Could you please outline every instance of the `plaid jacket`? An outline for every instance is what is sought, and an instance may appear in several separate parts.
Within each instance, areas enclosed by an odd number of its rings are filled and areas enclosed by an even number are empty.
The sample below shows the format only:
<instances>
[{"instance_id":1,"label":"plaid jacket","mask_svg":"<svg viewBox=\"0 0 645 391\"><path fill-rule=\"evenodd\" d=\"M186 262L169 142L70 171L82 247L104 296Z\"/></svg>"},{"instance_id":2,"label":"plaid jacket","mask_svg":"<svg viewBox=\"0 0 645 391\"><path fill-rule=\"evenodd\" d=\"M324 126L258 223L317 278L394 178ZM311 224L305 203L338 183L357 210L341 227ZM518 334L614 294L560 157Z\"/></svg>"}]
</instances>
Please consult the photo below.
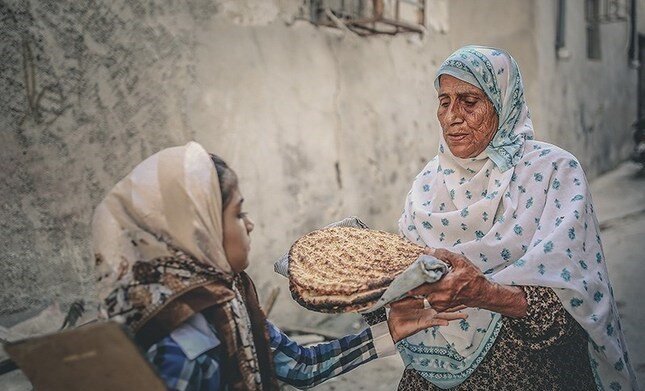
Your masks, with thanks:
<instances>
[{"instance_id":1,"label":"plaid jacket","mask_svg":"<svg viewBox=\"0 0 645 391\"><path fill-rule=\"evenodd\" d=\"M282 381L299 388L306 388L314 386L326 380L349 371L378 357L394 353L394 346L388 332L386 323L381 323L354 335L349 335L339 339L309 347L302 347L292 340L274 325L267 321L267 325L277 378ZM147 358L157 370L169 389L174 391L195 390L207 391L226 390L226 384L221 384L220 367L220 348L215 331L211 326L207 344L203 343L205 336L198 330L185 330L178 343L171 334L152 346L147 353ZM196 345L206 346L208 350L194 354ZM197 344L190 339L202 340Z\"/></svg>"}]
</instances>

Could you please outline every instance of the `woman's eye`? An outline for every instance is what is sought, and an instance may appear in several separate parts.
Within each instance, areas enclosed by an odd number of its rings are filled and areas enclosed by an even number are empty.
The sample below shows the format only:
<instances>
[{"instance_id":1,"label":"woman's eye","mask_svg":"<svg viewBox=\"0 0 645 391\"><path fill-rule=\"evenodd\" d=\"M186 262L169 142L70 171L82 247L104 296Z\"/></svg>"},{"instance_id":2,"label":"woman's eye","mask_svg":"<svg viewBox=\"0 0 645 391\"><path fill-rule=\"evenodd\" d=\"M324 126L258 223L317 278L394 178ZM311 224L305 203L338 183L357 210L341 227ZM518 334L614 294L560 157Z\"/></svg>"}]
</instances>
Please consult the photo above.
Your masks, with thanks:
<instances>
[{"instance_id":1,"label":"woman's eye","mask_svg":"<svg viewBox=\"0 0 645 391\"><path fill-rule=\"evenodd\" d=\"M248 213L246 212L240 212L238 215L238 217L239 219L243 219L247 217L248 215Z\"/></svg>"}]
</instances>

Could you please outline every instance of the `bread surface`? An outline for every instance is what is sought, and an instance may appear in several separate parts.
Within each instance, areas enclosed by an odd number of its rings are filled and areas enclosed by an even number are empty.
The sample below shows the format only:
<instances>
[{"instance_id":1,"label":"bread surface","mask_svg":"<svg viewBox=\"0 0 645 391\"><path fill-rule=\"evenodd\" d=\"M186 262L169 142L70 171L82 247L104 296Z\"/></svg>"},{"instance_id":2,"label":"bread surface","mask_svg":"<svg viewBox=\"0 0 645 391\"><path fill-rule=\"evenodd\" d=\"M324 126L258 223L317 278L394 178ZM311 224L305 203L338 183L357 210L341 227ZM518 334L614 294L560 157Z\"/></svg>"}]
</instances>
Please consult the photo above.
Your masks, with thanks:
<instances>
[{"instance_id":1,"label":"bread surface","mask_svg":"<svg viewBox=\"0 0 645 391\"><path fill-rule=\"evenodd\" d=\"M290 290L295 300L308 309L320 312L343 312L358 311L368 308L376 302L394 279L416 260L424 249L394 234L381 231L348 227L337 227L315 231L300 238L292 246L289 253L289 268Z\"/></svg>"}]
</instances>

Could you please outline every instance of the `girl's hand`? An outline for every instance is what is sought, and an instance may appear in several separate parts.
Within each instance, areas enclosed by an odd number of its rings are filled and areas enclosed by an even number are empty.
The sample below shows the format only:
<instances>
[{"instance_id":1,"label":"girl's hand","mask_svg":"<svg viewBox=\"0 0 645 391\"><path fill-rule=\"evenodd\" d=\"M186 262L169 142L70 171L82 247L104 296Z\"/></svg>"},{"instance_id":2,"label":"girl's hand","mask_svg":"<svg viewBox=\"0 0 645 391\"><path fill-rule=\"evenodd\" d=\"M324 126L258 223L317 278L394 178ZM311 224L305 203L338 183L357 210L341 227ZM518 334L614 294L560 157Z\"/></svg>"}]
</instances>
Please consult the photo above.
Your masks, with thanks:
<instances>
[{"instance_id":1,"label":"girl's hand","mask_svg":"<svg viewBox=\"0 0 645 391\"><path fill-rule=\"evenodd\" d=\"M388 318L388 324L391 336L395 343L402 339L433 326L447 326L449 321L468 318L466 314L451 312L438 312L432 308L424 308L424 299L408 297L390 304L390 310Z\"/></svg>"}]
</instances>

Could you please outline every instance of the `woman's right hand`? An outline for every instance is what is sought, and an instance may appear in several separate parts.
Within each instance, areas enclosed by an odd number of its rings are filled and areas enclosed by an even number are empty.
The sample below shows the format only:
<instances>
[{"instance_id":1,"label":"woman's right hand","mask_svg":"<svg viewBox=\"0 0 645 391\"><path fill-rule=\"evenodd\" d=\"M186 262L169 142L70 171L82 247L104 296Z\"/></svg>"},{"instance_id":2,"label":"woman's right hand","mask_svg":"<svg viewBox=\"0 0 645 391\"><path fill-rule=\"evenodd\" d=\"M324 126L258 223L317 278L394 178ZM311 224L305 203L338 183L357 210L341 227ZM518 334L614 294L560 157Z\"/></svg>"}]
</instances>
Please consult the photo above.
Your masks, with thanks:
<instances>
[{"instance_id":1,"label":"woman's right hand","mask_svg":"<svg viewBox=\"0 0 645 391\"><path fill-rule=\"evenodd\" d=\"M439 312L431 308L424 308L424 299L409 297L390 304L390 311L387 319L391 337L395 343L422 330L435 326L447 326L449 321L468 318L466 314L451 311Z\"/></svg>"}]
</instances>

